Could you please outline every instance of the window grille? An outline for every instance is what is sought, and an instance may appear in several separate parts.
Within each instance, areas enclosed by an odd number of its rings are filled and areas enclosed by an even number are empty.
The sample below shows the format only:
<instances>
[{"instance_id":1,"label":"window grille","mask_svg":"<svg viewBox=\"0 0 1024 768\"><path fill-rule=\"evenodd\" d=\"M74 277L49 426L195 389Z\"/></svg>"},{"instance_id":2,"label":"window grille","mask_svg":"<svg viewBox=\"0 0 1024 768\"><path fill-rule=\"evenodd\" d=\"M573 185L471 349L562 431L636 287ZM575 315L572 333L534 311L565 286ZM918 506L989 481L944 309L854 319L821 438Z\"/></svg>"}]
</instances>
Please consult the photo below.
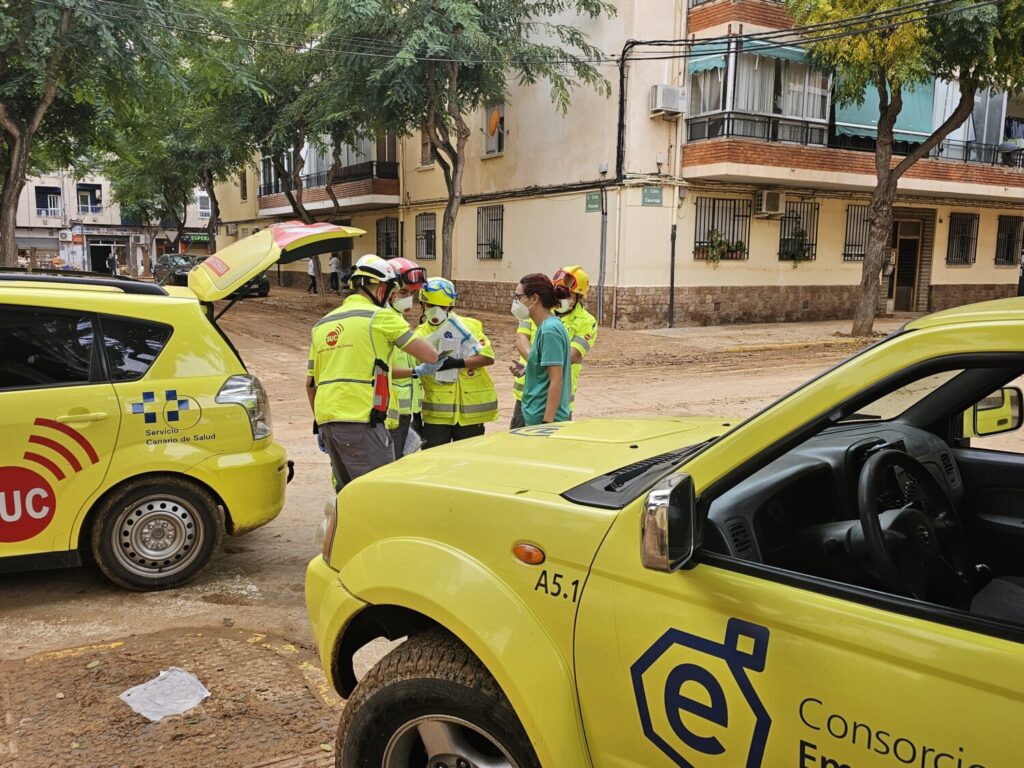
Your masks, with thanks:
<instances>
[{"instance_id":1,"label":"window grille","mask_svg":"<svg viewBox=\"0 0 1024 768\"><path fill-rule=\"evenodd\" d=\"M696 202L696 224L694 250L694 258L700 260L747 260L749 253L750 227L752 201L748 199L726 199L703 197L697 197Z\"/></svg>"},{"instance_id":2,"label":"window grille","mask_svg":"<svg viewBox=\"0 0 1024 768\"><path fill-rule=\"evenodd\" d=\"M1016 265L1021 263L1021 256L1024 249L1024 217L1018 216L1000 216L998 220L998 226L995 259L995 265Z\"/></svg>"},{"instance_id":3,"label":"window grille","mask_svg":"<svg viewBox=\"0 0 1024 768\"><path fill-rule=\"evenodd\" d=\"M477 253L478 259L501 259L503 255L503 218L504 208L501 204L493 206L482 206L477 209L477 230L478 248Z\"/></svg>"},{"instance_id":4,"label":"window grille","mask_svg":"<svg viewBox=\"0 0 1024 768\"><path fill-rule=\"evenodd\" d=\"M816 244L818 229L819 204L811 202L787 202L785 215L781 219L779 249L779 260L799 262L816 259Z\"/></svg>"},{"instance_id":5,"label":"window grille","mask_svg":"<svg viewBox=\"0 0 1024 768\"><path fill-rule=\"evenodd\" d=\"M845 242L843 256L843 261L863 261L865 256L869 230L868 213L868 206L862 205L848 205L847 210Z\"/></svg>"},{"instance_id":6,"label":"window grille","mask_svg":"<svg viewBox=\"0 0 1024 768\"><path fill-rule=\"evenodd\" d=\"M243 170L239 175L238 183L239 187L239 196L241 201L246 201L248 194L247 175L247 171Z\"/></svg>"},{"instance_id":7,"label":"window grille","mask_svg":"<svg viewBox=\"0 0 1024 768\"><path fill-rule=\"evenodd\" d=\"M398 257L399 253L398 248L398 219L394 217L387 217L376 220L376 241L377 255L386 259Z\"/></svg>"},{"instance_id":8,"label":"window grille","mask_svg":"<svg viewBox=\"0 0 1024 768\"><path fill-rule=\"evenodd\" d=\"M436 213L424 213L416 216L416 254L417 260L436 260Z\"/></svg>"},{"instance_id":9,"label":"window grille","mask_svg":"<svg viewBox=\"0 0 1024 768\"><path fill-rule=\"evenodd\" d=\"M421 132L421 147L420 166L427 166L435 163L435 151L428 137L427 129L423 128Z\"/></svg>"},{"instance_id":10,"label":"window grille","mask_svg":"<svg viewBox=\"0 0 1024 768\"><path fill-rule=\"evenodd\" d=\"M949 231L946 263L953 265L969 265L975 263L979 220L979 214L953 213L949 217Z\"/></svg>"}]
</instances>

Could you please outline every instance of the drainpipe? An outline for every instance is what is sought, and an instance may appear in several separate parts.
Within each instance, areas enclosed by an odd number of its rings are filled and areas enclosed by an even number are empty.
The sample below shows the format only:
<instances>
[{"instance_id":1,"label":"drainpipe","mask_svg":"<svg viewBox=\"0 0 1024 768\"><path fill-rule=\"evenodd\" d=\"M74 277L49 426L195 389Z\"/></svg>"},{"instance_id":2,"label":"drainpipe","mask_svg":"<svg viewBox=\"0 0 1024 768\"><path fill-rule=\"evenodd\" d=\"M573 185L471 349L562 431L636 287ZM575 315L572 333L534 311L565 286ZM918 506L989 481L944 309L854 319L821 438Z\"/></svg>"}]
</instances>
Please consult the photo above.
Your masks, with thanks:
<instances>
[{"instance_id":1,"label":"drainpipe","mask_svg":"<svg viewBox=\"0 0 1024 768\"><path fill-rule=\"evenodd\" d=\"M604 317L604 292L606 276L607 246L608 208L607 187L602 187L600 191L601 197L601 218L598 285L597 304L597 312L598 322L602 324Z\"/></svg>"},{"instance_id":2,"label":"drainpipe","mask_svg":"<svg viewBox=\"0 0 1024 768\"><path fill-rule=\"evenodd\" d=\"M675 285L676 263L677 229L677 225L673 223L671 227L670 244L670 267L669 288L668 311L668 328L674 327L674 314L675 306L674 295Z\"/></svg>"}]
</instances>

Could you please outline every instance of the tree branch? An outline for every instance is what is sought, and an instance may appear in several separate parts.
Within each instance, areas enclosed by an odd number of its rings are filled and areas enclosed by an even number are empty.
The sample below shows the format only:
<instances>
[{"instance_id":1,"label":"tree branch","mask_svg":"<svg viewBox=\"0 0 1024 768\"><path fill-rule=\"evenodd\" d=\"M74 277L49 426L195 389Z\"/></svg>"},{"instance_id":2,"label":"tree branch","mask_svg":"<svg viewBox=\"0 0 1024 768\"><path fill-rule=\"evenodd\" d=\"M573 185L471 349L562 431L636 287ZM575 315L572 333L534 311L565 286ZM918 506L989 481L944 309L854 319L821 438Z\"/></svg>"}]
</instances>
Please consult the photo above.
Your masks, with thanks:
<instances>
[{"instance_id":1,"label":"tree branch","mask_svg":"<svg viewBox=\"0 0 1024 768\"><path fill-rule=\"evenodd\" d=\"M900 178L912 165L925 156L954 130L965 121L968 116L972 113L977 86L972 84L967 86L961 81L960 85L961 99L954 111L925 141L920 144L897 165L892 172L895 179Z\"/></svg>"},{"instance_id":2,"label":"tree branch","mask_svg":"<svg viewBox=\"0 0 1024 768\"><path fill-rule=\"evenodd\" d=\"M45 71L43 96L26 128L29 137L33 136L39 128L46 113L56 97L57 83L57 68L64 51L63 39L70 28L73 15L73 8L65 8L62 12L57 34L57 42L47 62Z\"/></svg>"}]
</instances>

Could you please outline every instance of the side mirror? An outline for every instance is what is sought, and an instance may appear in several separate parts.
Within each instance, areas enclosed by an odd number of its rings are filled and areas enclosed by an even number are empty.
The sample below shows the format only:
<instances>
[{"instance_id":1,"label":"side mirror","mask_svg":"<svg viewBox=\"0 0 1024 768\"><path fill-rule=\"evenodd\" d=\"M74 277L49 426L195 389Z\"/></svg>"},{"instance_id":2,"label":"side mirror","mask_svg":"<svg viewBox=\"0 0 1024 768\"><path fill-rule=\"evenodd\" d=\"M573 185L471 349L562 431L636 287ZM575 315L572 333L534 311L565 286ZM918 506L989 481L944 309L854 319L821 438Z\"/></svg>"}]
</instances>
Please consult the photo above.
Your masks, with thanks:
<instances>
[{"instance_id":1,"label":"side mirror","mask_svg":"<svg viewBox=\"0 0 1024 768\"><path fill-rule=\"evenodd\" d=\"M1006 387L985 398L975 405L972 410L973 420L973 431L976 436L983 437L1006 433L1020 429L1024 421L1024 395L1018 387Z\"/></svg>"},{"instance_id":2,"label":"side mirror","mask_svg":"<svg viewBox=\"0 0 1024 768\"><path fill-rule=\"evenodd\" d=\"M691 562L698 547L697 507L695 493L691 477L686 474L675 474L664 480L648 494L641 524L641 560L644 568L665 572L671 572L684 567Z\"/></svg>"}]
</instances>

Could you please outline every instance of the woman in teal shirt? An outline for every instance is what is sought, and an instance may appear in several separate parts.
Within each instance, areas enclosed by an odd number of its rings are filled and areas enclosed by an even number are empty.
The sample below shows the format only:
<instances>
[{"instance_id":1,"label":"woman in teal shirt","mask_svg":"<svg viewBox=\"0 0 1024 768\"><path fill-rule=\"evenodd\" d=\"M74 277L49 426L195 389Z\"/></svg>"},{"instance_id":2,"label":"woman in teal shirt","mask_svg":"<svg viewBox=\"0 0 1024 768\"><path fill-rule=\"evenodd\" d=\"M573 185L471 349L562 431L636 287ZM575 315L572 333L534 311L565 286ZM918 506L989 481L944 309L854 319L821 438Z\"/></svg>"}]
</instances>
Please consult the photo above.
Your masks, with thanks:
<instances>
[{"instance_id":1,"label":"woman in teal shirt","mask_svg":"<svg viewBox=\"0 0 1024 768\"><path fill-rule=\"evenodd\" d=\"M526 426L570 420L571 372L570 341L564 325L551 311L561 299L568 298L568 291L562 286L556 287L545 274L535 273L523 277L517 286L513 299L512 312L520 321L531 319L536 328L526 366L525 381L522 398L522 411Z\"/></svg>"}]
</instances>

